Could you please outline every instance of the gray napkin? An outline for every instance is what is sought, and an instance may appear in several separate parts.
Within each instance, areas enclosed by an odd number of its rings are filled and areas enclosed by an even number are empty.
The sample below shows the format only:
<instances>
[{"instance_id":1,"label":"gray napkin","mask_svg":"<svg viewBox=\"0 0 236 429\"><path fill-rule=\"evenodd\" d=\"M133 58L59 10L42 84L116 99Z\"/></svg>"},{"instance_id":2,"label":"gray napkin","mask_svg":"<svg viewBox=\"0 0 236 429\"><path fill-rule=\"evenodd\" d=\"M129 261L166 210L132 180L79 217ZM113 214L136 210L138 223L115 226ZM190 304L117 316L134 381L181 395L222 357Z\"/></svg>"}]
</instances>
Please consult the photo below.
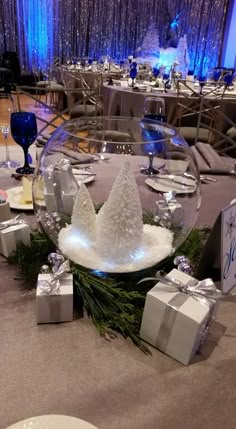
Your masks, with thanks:
<instances>
[{"instance_id":1,"label":"gray napkin","mask_svg":"<svg viewBox=\"0 0 236 429\"><path fill-rule=\"evenodd\" d=\"M76 152L72 150L68 149L64 147L60 147L55 146L50 152L52 154L56 152L56 153L63 154L65 158L67 158L71 163L73 165L85 163L88 163L94 161L94 159L93 155L89 154Z\"/></svg>"},{"instance_id":2,"label":"gray napkin","mask_svg":"<svg viewBox=\"0 0 236 429\"><path fill-rule=\"evenodd\" d=\"M217 153L211 145L206 143L198 142L196 145L191 147L191 149L198 167L200 173L215 174L229 174L229 168L222 159Z\"/></svg>"},{"instance_id":3,"label":"gray napkin","mask_svg":"<svg viewBox=\"0 0 236 429\"><path fill-rule=\"evenodd\" d=\"M48 141L48 140L50 136L38 136L36 142L36 147L44 147Z\"/></svg>"}]
</instances>

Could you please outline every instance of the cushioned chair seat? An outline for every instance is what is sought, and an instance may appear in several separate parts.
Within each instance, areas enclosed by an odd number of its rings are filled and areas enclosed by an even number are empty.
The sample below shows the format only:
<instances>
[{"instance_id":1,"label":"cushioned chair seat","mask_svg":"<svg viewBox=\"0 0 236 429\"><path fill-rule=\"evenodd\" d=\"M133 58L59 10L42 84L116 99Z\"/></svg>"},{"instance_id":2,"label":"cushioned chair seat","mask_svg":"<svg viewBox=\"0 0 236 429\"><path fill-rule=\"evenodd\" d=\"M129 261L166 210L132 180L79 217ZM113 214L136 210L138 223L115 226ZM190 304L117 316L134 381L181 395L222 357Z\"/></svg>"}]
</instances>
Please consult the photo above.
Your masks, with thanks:
<instances>
[{"instance_id":1,"label":"cushioned chair seat","mask_svg":"<svg viewBox=\"0 0 236 429\"><path fill-rule=\"evenodd\" d=\"M52 91L55 90L55 91L58 90L64 90L64 86L60 84L59 84L56 82L51 82L49 86L49 87Z\"/></svg>"},{"instance_id":2,"label":"cushioned chair seat","mask_svg":"<svg viewBox=\"0 0 236 429\"><path fill-rule=\"evenodd\" d=\"M85 116L90 116L101 115L102 113L102 109L97 106L93 105L86 105L86 109L85 106L82 104L78 104L74 106L73 106L70 111L70 117L73 118Z\"/></svg>"},{"instance_id":3,"label":"cushioned chair seat","mask_svg":"<svg viewBox=\"0 0 236 429\"><path fill-rule=\"evenodd\" d=\"M236 127L232 127L228 129L226 133L227 136L233 139L235 139L236 137Z\"/></svg>"},{"instance_id":4,"label":"cushioned chair seat","mask_svg":"<svg viewBox=\"0 0 236 429\"><path fill-rule=\"evenodd\" d=\"M42 80L44 81L40 81L36 82L36 86L39 87L40 87L44 88L50 84L50 81L48 80Z\"/></svg>"},{"instance_id":5,"label":"cushioned chair seat","mask_svg":"<svg viewBox=\"0 0 236 429\"><path fill-rule=\"evenodd\" d=\"M180 127L179 130L180 134L183 136L186 141L190 142L194 142L196 135L197 131L196 127L189 127L185 126L187 127ZM198 135L198 140L204 142L208 142L209 138L210 135L209 130L203 128L199 128Z\"/></svg>"}]
</instances>

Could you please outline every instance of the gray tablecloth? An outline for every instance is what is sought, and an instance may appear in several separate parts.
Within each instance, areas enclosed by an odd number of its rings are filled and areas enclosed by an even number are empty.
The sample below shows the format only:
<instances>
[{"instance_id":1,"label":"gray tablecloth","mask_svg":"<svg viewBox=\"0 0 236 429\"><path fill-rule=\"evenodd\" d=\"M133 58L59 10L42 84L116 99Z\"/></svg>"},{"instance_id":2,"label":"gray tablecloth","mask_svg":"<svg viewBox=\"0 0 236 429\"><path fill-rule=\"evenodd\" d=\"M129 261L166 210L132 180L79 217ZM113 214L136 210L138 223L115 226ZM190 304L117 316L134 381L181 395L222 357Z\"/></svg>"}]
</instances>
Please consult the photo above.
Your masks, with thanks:
<instances>
[{"instance_id":1,"label":"gray tablecloth","mask_svg":"<svg viewBox=\"0 0 236 429\"><path fill-rule=\"evenodd\" d=\"M172 91L165 93L162 91L154 91L150 93L139 91L141 92L135 92L130 88L126 88L119 86L113 86L103 85L104 103L104 115L110 116L112 115L142 117L144 113L144 102L147 97L153 97L163 98L165 102L165 110L167 123L173 124L175 120L177 112L177 104L179 101L176 94ZM219 110L229 117L232 121L236 122L236 97L232 98L228 98L217 100L217 105L219 105ZM224 133L231 125L226 123L220 114L216 121L216 129ZM192 102L191 99L181 98L181 103L186 104ZM189 123L185 122L185 125L196 125L192 123L193 118L192 116Z\"/></svg>"},{"instance_id":2,"label":"gray tablecloth","mask_svg":"<svg viewBox=\"0 0 236 429\"><path fill-rule=\"evenodd\" d=\"M235 429L236 391L235 387L236 367L236 338L235 300L229 299L221 303L217 316L217 321L213 323L211 333L200 354L196 355L190 367L185 367L169 357L154 349L151 356L144 355L129 341L119 338L109 342L99 336L95 328L89 320L77 318L76 313L73 322L69 323L37 326L35 318L35 292L22 293L17 282L15 269L7 264L1 257L0 297L0 381L0 428L2 429L15 422L33 416L45 414L63 414L79 417L92 423L100 429L200 429ZM215 176L218 182L202 185L202 205L197 225L212 225L220 210L236 196L236 181L226 176ZM5 188L19 184L12 179L0 176L1 186Z\"/></svg>"}]
</instances>

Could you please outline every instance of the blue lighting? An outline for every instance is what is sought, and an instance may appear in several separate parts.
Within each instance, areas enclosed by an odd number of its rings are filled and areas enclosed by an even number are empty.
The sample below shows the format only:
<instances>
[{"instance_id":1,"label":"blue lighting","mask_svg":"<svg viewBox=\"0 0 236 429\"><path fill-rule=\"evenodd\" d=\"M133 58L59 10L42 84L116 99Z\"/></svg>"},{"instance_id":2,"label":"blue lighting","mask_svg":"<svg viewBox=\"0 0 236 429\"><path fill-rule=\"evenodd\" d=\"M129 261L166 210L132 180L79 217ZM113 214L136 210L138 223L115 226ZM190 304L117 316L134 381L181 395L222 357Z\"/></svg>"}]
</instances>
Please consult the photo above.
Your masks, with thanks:
<instances>
[{"instance_id":1,"label":"blue lighting","mask_svg":"<svg viewBox=\"0 0 236 429\"><path fill-rule=\"evenodd\" d=\"M46 0L17 0L17 14L19 19L21 13L23 20L24 38L26 50L27 50L28 62L30 69L35 68L39 68L44 69L50 65L52 61L53 55L53 2L49 2ZM24 48L23 46L19 46L19 50L23 52ZM22 31L21 27L18 31Z\"/></svg>"},{"instance_id":2,"label":"blue lighting","mask_svg":"<svg viewBox=\"0 0 236 429\"><path fill-rule=\"evenodd\" d=\"M92 270L91 273L96 276L99 277L103 278L107 278L107 273L100 271L97 269L96 270Z\"/></svg>"}]
</instances>

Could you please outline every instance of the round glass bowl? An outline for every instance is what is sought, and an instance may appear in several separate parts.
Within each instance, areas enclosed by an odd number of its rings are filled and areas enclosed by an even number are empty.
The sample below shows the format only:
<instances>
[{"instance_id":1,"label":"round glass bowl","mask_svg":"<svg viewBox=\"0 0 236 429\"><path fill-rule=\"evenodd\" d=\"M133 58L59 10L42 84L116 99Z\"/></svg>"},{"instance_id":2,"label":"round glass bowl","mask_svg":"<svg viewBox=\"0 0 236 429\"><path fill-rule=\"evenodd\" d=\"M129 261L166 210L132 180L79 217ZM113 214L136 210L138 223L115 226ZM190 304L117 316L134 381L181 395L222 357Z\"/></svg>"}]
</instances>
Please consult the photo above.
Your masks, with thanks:
<instances>
[{"instance_id":1,"label":"round glass bowl","mask_svg":"<svg viewBox=\"0 0 236 429\"><path fill-rule=\"evenodd\" d=\"M42 153L37 166L33 187L34 207L39 225L57 245L64 255L76 263L93 270L121 273L138 271L156 265L169 256L184 242L195 223L200 205L199 174L193 157L188 145L175 129L167 124L149 119L121 117L88 117L67 121L53 133Z\"/></svg>"}]
</instances>

